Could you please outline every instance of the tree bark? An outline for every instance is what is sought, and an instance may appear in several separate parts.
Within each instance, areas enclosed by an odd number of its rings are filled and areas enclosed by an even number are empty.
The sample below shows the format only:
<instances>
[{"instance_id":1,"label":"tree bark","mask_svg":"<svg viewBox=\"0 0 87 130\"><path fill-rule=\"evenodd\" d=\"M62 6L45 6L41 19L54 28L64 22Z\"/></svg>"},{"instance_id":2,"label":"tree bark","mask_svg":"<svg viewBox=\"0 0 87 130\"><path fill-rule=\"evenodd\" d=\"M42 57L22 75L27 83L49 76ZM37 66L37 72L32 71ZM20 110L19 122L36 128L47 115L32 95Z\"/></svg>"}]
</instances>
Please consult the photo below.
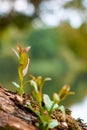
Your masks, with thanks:
<instances>
[{"instance_id":1,"label":"tree bark","mask_svg":"<svg viewBox=\"0 0 87 130\"><path fill-rule=\"evenodd\" d=\"M10 92L2 87L0 87L0 130L12 130L10 129L15 130L38 130L38 128L36 128L33 124L37 119L37 117L36 117L32 114L29 112L30 111L26 109L21 106L15 102L16 94L11 92Z\"/></svg>"},{"instance_id":2,"label":"tree bark","mask_svg":"<svg viewBox=\"0 0 87 130\"><path fill-rule=\"evenodd\" d=\"M0 86L0 130L40 130L39 128L35 127L35 123L39 123L39 120L37 116L31 111L26 107L25 102L28 103L32 100L32 97L30 95L26 94L25 94L21 97L16 94L18 93L11 92L4 88ZM68 115L66 112L66 122L68 126L67 129L64 125L64 122L61 122L62 118L62 113L59 111L54 111L53 115L52 116L53 119L58 119L59 124L60 122L60 127L57 127L52 130L87 130L87 124L85 124L79 119L78 121L71 117L71 115ZM36 109L38 109L37 105L36 107L35 105Z\"/></svg>"}]
</instances>

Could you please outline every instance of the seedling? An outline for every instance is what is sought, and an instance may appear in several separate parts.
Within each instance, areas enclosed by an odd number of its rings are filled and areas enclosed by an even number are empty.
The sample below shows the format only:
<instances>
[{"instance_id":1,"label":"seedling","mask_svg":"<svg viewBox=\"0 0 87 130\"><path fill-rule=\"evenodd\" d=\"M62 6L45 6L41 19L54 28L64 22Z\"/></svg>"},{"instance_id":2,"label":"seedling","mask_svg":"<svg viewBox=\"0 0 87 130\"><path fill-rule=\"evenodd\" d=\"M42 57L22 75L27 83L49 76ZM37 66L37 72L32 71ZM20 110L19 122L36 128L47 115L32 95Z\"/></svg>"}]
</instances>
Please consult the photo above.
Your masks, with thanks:
<instances>
[{"instance_id":1,"label":"seedling","mask_svg":"<svg viewBox=\"0 0 87 130\"><path fill-rule=\"evenodd\" d=\"M18 94L21 95L24 93L24 89L23 86L24 88L23 83L24 77L25 77L28 71L28 68L30 59L28 58L28 54L27 54L30 49L30 46L25 48L24 51L21 46L22 45L18 45L17 48L17 49L18 50L12 49L16 56L18 60L19 65L18 68L19 82L19 84L15 83L17 82L12 82L14 85L15 86L18 88Z\"/></svg>"},{"instance_id":2,"label":"seedling","mask_svg":"<svg viewBox=\"0 0 87 130\"><path fill-rule=\"evenodd\" d=\"M48 130L54 128L59 125L59 123L57 119L52 119L52 115L55 110L61 110L61 111L63 115L64 121L65 119L65 110L64 106L60 105L59 106L59 102L65 99L67 95L74 94L74 93L70 91L70 87L69 85L65 85L59 92L60 93L53 93L53 99L51 100L49 96L47 94L43 94L42 90L45 82L51 80L51 78L47 78L43 79L42 76L38 76L36 77L32 75L30 75L30 79L28 81L24 82L24 78L26 75L28 71L29 62L30 60L28 56L28 52L30 49L30 47L27 47L23 50L21 46L19 45L18 44L17 49L18 50L12 49L15 54L17 57L19 65L18 66L19 83L19 84L15 82L12 83L18 88L18 95L22 96L24 93L24 87L27 83L28 84L30 85L28 86L33 88L31 92L32 97L35 102L37 102L37 104L39 108L38 112L34 107L33 107L31 102L27 103L26 102L26 107L30 109L31 111L37 115L40 120L40 121L39 125L38 122L36 125L41 128L40 129L44 130Z\"/></svg>"}]
</instances>

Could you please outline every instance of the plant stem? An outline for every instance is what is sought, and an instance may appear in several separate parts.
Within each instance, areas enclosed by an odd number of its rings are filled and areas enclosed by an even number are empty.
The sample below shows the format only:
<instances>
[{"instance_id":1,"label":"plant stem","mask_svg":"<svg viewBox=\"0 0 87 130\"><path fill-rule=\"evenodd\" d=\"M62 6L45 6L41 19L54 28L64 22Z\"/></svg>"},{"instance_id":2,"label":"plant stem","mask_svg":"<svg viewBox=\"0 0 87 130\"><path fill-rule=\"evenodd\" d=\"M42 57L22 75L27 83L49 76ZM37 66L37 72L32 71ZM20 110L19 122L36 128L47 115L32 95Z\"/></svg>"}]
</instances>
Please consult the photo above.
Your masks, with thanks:
<instances>
[{"instance_id":1,"label":"plant stem","mask_svg":"<svg viewBox=\"0 0 87 130\"><path fill-rule=\"evenodd\" d=\"M22 85L24 86L28 84L29 83L31 82L29 80L27 81Z\"/></svg>"},{"instance_id":2,"label":"plant stem","mask_svg":"<svg viewBox=\"0 0 87 130\"><path fill-rule=\"evenodd\" d=\"M49 112L49 115L51 115L53 111L53 108L55 104L55 102L53 102L52 106Z\"/></svg>"}]
</instances>

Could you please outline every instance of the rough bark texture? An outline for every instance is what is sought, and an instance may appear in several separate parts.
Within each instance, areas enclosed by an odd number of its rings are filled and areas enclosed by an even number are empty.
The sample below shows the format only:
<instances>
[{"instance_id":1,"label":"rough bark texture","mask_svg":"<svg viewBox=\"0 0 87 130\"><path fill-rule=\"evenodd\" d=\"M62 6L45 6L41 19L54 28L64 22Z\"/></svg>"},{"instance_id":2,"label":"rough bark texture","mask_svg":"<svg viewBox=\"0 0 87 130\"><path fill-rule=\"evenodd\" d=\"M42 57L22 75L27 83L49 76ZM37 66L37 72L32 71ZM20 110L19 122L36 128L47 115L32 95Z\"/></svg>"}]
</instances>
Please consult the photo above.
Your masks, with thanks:
<instances>
[{"instance_id":1,"label":"rough bark texture","mask_svg":"<svg viewBox=\"0 0 87 130\"><path fill-rule=\"evenodd\" d=\"M10 92L2 87L0 87L0 130L39 130L36 126L35 128L35 123L39 121L38 117L35 116L30 110L20 104L25 102L24 101L23 98L19 97L16 93ZM55 111L52 116L52 118L56 118L56 119L60 120L61 128L58 128L58 127L53 130L66 130L64 129L69 130L87 130L87 125L82 123L81 120L77 121L75 121L72 117L67 114L66 115L66 121L68 125L68 128L63 127L64 124L62 122L62 116L60 112L59 111ZM24 99L28 96L28 100L30 98L29 95L24 95Z\"/></svg>"},{"instance_id":2,"label":"rough bark texture","mask_svg":"<svg viewBox=\"0 0 87 130\"><path fill-rule=\"evenodd\" d=\"M16 104L14 100L16 95L14 93L10 92L5 89L4 90L1 86L0 89L0 130L6 130L4 129L8 130L12 129L13 130L39 130L34 126L33 126L32 122L36 122L34 121L38 119L31 113L27 110L23 108L19 105Z\"/></svg>"}]
</instances>

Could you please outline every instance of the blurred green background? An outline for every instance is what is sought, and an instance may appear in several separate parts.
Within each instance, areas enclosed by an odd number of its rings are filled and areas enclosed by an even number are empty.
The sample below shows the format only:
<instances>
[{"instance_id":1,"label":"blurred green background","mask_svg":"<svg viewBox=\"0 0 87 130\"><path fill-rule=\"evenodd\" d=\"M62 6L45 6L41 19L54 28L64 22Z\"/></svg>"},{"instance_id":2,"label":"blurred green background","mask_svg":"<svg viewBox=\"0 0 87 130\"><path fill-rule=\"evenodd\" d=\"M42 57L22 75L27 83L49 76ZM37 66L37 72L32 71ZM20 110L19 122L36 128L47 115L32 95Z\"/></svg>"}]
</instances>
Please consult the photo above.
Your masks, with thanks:
<instances>
[{"instance_id":1,"label":"blurred green background","mask_svg":"<svg viewBox=\"0 0 87 130\"><path fill-rule=\"evenodd\" d=\"M76 95L68 97L64 102L66 106L71 105L74 103L81 102L87 94L87 0L62 0L64 1L58 0L0 0L0 83L5 87L11 90L15 91L15 89L10 82L18 80L17 67L17 60L12 52L11 48L16 48L17 44L21 43L23 47L31 46L31 51L30 49L29 55L31 59L29 70L29 72L36 76L40 75L44 77L51 77L52 81L46 83L43 89L43 91L51 96L53 92L58 92L63 85L68 84L71 86L72 91L74 91ZM30 88L26 87L27 91Z\"/></svg>"}]
</instances>

